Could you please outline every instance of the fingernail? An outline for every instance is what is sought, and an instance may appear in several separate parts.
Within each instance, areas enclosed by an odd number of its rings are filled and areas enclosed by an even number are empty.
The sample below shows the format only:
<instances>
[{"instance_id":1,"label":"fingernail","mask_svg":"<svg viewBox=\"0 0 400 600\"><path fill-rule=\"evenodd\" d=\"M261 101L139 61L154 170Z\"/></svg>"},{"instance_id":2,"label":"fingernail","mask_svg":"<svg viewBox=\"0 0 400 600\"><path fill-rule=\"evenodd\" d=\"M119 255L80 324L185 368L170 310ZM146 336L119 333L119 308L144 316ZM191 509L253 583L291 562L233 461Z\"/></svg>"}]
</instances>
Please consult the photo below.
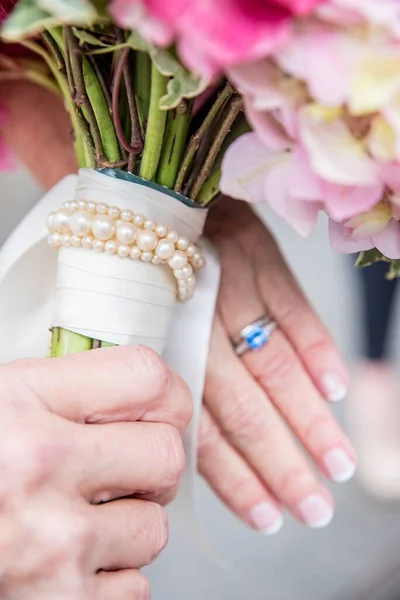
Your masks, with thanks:
<instances>
[{"instance_id":1,"label":"fingernail","mask_svg":"<svg viewBox=\"0 0 400 600\"><path fill-rule=\"evenodd\" d=\"M352 478L356 470L356 466L354 462L343 449L337 448L326 453L323 460L325 466L332 480L336 482L347 482Z\"/></svg>"},{"instance_id":2,"label":"fingernail","mask_svg":"<svg viewBox=\"0 0 400 600\"><path fill-rule=\"evenodd\" d=\"M332 520L334 513L332 506L327 502L323 496L316 494L308 497L299 504L299 511L303 519L308 526L314 528L322 528L327 526Z\"/></svg>"},{"instance_id":3,"label":"fingernail","mask_svg":"<svg viewBox=\"0 0 400 600\"><path fill-rule=\"evenodd\" d=\"M272 504L266 502L262 502L253 508L250 512L250 519L254 525L258 530L266 535L272 535L278 532L283 527L283 517L280 511Z\"/></svg>"},{"instance_id":4,"label":"fingernail","mask_svg":"<svg viewBox=\"0 0 400 600\"><path fill-rule=\"evenodd\" d=\"M327 399L332 402L337 402L343 400L346 396L348 392L347 387L337 374L328 373L323 376L322 381L323 388L325 392Z\"/></svg>"}]
</instances>

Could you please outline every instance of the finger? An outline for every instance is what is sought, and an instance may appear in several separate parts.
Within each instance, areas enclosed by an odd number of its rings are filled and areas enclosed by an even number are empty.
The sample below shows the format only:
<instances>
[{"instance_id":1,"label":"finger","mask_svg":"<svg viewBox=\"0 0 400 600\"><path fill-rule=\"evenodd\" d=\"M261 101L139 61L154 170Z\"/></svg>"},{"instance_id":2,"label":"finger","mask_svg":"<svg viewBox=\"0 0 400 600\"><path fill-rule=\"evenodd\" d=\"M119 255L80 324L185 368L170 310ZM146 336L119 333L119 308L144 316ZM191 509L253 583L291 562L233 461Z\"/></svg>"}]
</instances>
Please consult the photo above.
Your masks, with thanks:
<instances>
[{"instance_id":1,"label":"finger","mask_svg":"<svg viewBox=\"0 0 400 600\"><path fill-rule=\"evenodd\" d=\"M8 115L1 127L1 135L22 161L44 187L49 189L63 177L71 173L75 173L77 169L72 143L71 124L60 97L36 85L25 82L7 82L0 84L0 93L2 106Z\"/></svg>"},{"instance_id":2,"label":"finger","mask_svg":"<svg viewBox=\"0 0 400 600\"><path fill-rule=\"evenodd\" d=\"M268 395L294 432L324 473L336 481L347 481L355 473L355 452L350 442L317 391L297 354L279 328L272 335L268 344L256 352L247 352L242 358L243 362ZM242 263L244 257L236 256L236 263L243 274L239 285L232 269L228 269L220 292L220 309L229 335L234 338L242 328L256 319L265 312L266 308L261 301L254 281ZM229 293L235 288L235 294Z\"/></svg>"},{"instance_id":3,"label":"finger","mask_svg":"<svg viewBox=\"0 0 400 600\"><path fill-rule=\"evenodd\" d=\"M228 441L245 459L280 503L286 506L300 519L313 527L320 527L327 524L333 516L333 501L330 494L319 481L273 405L269 401L265 393L249 373L244 365L233 353L230 342L221 323L217 319L214 326L205 389L205 404Z\"/></svg>"},{"instance_id":4,"label":"finger","mask_svg":"<svg viewBox=\"0 0 400 600\"><path fill-rule=\"evenodd\" d=\"M199 434L198 463L199 471L223 502L240 518L250 526L267 535L271 535L278 532L283 524L283 516L276 499L270 494L259 478L240 455L227 441L223 436L220 429L207 409L203 406Z\"/></svg>"},{"instance_id":5,"label":"finger","mask_svg":"<svg viewBox=\"0 0 400 600\"><path fill-rule=\"evenodd\" d=\"M257 271L257 281L260 292L270 312L297 352L323 397L333 402L342 400L346 396L349 383L349 375L345 363L328 332L304 295L290 270L288 268L275 241L269 236L269 242L261 250L262 254Z\"/></svg>"},{"instance_id":6,"label":"finger","mask_svg":"<svg viewBox=\"0 0 400 600\"><path fill-rule=\"evenodd\" d=\"M257 288L257 294L299 354L317 387L325 398L333 401L342 399L346 394L349 377L345 363L327 331L305 297L285 261L273 237L249 207L242 203L225 198L214 208L208 221L207 231L220 253L224 267L223 271L222 291L235 289L239 283L244 288L243 276L247 273L251 278L253 286ZM243 313L244 306L241 300L232 296L239 310L239 314ZM227 217L230 222L229 233L223 225ZM246 298L246 304L252 299L249 292ZM250 273L249 265L255 269ZM234 234L235 244L231 243ZM249 307L249 314L254 313Z\"/></svg>"},{"instance_id":7,"label":"finger","mask_svg":"<svg viewBox=\"0 0 400 600\"><path fill-rule=\"evenodd\" d=\"M96 575L94 579L94 592L90 597L98 600L150 600L151 596L149 583L145 576L136 570L124 570L126 571L109 572L101 572Z\"/></svg>"},{"instance_id":8,"label":"finger","mask_svg":"<svg viewBox=\"0 0 400 600\"><path fill-rule=\"evenodd\" d=\"M187 425L192 415L192 403L187 386L180 377L168 368L164 362L155 352L144 346L107 348L61 358L42 359L19 361L0 367L0 375L6 381L10 381L10 389L14 396L16 392L16 386L38 399L51 411L69 420L84 423L108 423L118 421L134 421L138 420L170 423L182 431Z\"/></svg>"},{"instance_id":9,"label":"finger","mask_svg":"<svg viewBox=\"0 0 400 600\"><path fill-rule=\"evenodd\" d=\"M76 445L75 455L71 455L71 464L80 465L79 471L74 470L77 483L82 493L87 500L94 503L139 493L144 494L159 495L169 491L179 484L185 465L185 456L181 437L177 429L165 423L151 424L138 422L133 424L122 423L118 424L108 424L97 427L89 427L80 432L80 443Z\"/></svg>"},{"instance_id":10,"label":"finger","mask_svg":"<svg viewBox=\"0 0 400 600\"><path fill-rule=\"evenodd\" d=\"M152 563L165 547L168 540L168 522L166 514L160 505L146 501L134 499L130 500L126 499L112 502L100 506L90 507L90 519L93 524L93 528L98 532L98 538L94 549L93 562L93 570L113 571L127 569L139 569Z\"/></svg>"}]
</instances>

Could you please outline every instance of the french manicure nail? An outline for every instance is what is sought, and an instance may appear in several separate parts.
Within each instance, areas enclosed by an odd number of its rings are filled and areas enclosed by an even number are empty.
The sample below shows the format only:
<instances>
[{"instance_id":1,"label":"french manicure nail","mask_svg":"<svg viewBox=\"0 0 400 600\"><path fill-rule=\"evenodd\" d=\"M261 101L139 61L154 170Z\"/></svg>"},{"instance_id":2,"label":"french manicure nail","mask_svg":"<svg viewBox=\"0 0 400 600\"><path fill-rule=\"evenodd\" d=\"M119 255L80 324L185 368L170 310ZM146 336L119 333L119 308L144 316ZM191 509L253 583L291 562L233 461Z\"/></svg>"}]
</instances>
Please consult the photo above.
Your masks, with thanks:
<instances>
[{"instance_id":1,"label":"french manicure nail","mask_svg":"<svg viewBox=\"0 0 400 600\"><path fill-rule=\"evenodd\" d=\"M250 512L250 519L254 525L258 530L266 535L272 535L278 532L283 527L283 517L281 513L274 505L267 502L262 502L254 507Z\"/></svg>"},{"instance_id":2,"label":"french manicure nail","mask_svg":"<svg viewBox=\"0 0 400 600\"><path fill-rule=\"evenodd\" d=\"M332 402L337 402L343 400L346 396L348 392L347 386L344 383L340 378L340 377L333 373L326 373L322 379L322 383L327 399Z\"/></svg>"},{"instance_id":3,"label":"french manicure nail","mask_svg":"<svg viewBox=\"0 0 400 600\"><path fill-rule=\"evenodd\" d=\"M323 460L325 466L332 480L336 482L347 482L352 478L356 470L356 465L342 448L337 448L326 453Z\"/></svg>"},{"instance_id":4,"label":"french manicure nail","mask_svg":"<svg viewBox=\"0 0 400 600\"><path fill-rule=\"evenodd\" d=\"M327 526L332 520L334 513L332 506L327 502L323 496L316 494L308 497L299 504L299 512L305 522L309 527L316 528L322 528Z\"/></svg>"}]
</instances>

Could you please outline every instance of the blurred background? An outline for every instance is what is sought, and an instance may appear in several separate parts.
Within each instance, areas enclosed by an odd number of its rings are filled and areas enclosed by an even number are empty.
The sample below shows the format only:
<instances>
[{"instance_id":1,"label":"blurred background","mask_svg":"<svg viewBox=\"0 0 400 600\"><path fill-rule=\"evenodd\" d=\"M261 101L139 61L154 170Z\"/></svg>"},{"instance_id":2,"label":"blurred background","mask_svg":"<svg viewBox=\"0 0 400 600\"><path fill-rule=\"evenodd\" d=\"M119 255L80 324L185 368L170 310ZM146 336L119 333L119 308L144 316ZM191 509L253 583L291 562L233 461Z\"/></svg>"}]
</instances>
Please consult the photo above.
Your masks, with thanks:
<instances>
[{"instance_id":1,"label":"blurred background","mask_svg":"<svg viewBox=\"0 0 400 600\"><path fill-rule=\"evenodd\" d=\"M309 530L299 525L287 515L283 530L277 536L265 537L250 531L231 516L200 480L198 486L198 492L202 524L216 552L230 567L222 568L205 559L178 531L172 530L170 545L156 565L148 570L153 589L153 600L295 600L349 600L361 581L368 582L372 572L378 571L387 555L394 553L400 542L400 504L380 503L368 497L355 481L348 484L337 484L333 487L337 505L336 518L326 530ZM360 334L358 323L358 289L356 275L348 258L334 254L329 245L326 222L322 219L313 235L307 241L300 238L271 212L264 212L263 216L277 236L286 257L312 303L329 329L351 365L356 363ZM41 196L41 191L25 171L0 176L1 201L13 203L13 208L0 223L0 245L12 228ZM399 318L394 317L393 323L397 325L392 332L395 355L400 356ZM343 404L334 408L340 420L345 423ZM356 597L380 600L381 596L371 596L367 594Z\"/></svg>"}]
</instances>

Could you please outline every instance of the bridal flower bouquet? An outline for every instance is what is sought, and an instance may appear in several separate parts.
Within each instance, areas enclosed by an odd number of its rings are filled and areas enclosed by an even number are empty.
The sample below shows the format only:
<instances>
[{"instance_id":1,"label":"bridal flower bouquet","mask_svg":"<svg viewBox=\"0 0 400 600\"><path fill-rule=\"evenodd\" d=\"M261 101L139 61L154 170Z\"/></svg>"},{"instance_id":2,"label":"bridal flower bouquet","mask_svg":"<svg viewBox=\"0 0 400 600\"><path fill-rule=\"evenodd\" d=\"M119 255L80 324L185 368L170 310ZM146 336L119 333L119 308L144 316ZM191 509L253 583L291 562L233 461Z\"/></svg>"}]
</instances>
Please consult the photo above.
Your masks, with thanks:
<instances>
[{"instance_id":1,"label":"bridal flower bouquet","mask_svg":"<svg viewBox=\"0 0 400 600\"><path fill-rule=\"evenodd\" d=\"M195 290L197 273L206 265L198 244L209 207L221 192L249 202L266 201L302 235L309 235L321 210L329 215L332 247L343 252L360 252L359 264L365 265L381 259L391 262L391 277L400 274L400 7L398 0L172 0L21 0L1 4L9 12L2 29L2 41L20 44L29 54L25 61L10 57L5 43L1 50L0 77L28 77L62 95L71 120L76 155L80 170L74 196L48 216L49 246L59 251L55 325L52 343L52 355L112 344L142 342L162 352L175 302L190 300Z\"/></svg>"}]
</instances>

